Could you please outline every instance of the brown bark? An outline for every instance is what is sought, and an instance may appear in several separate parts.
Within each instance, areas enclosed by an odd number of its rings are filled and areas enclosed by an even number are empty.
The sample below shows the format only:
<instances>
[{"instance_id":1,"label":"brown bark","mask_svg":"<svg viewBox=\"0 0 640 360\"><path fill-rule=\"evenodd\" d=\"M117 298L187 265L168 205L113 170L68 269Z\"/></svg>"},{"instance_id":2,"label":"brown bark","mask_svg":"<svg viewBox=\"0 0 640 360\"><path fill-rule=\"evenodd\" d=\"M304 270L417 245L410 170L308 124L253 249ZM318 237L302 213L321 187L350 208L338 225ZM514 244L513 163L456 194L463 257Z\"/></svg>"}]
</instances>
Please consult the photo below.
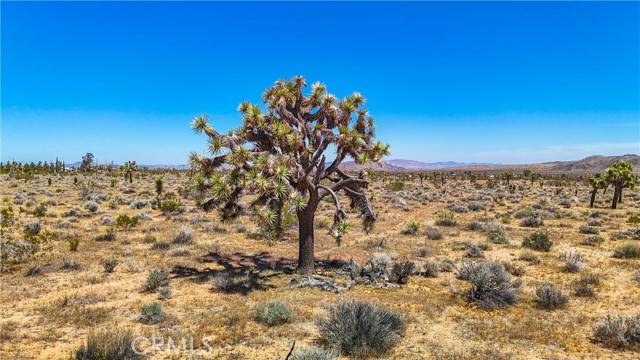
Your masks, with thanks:
<instances>
[{"instance_id":1,"label":"brown bark","mask_svg":"<svg viewBox=\"0 0 640 360\"><path fill-rule=\"evenodd\" d=\"M611 208L616 210L619 200L621 188L619 186L615 186L614 191L614 196L613 196Z\"/></svg>"},{"instance_id":2,"label":"brown bark","mask_svg":"<svg viewBox=\"0 0 640 360\"><path fill-rule=\"evenodd\" d=\"M591 208L592 206L593 208L596 197L597 191L599 189L595 188L592 191L591 195L590 206Z\"/></svg>"},{"instance_id":3,"label":"brown bark","mask_svg":"<svg viewBox=\"0 0 640 360\"><path fill-rule=\"evenodd\" d=\"M310 199L305 209L297 213L299 225L299 244L298 267L298 273L306 275L311 275L315 273L314 236L314 224L315 212L318 204L317 200Z\"/></svg>"}]
</instances>

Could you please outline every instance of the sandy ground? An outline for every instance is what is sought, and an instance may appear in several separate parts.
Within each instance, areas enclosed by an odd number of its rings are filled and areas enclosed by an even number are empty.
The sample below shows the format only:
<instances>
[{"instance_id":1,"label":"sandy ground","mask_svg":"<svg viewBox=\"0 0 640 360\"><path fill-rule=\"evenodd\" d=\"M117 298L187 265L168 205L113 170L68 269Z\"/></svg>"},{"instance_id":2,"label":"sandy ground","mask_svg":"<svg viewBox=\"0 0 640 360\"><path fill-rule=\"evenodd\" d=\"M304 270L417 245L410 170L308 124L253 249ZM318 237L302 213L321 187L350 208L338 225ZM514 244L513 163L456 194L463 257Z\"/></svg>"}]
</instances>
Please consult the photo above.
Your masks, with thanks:
<instances>
[{"instance_id":1,"label":"sandy ground","mask_svg":"<svg viewBox=\"0 0 640 360\"><path fill-rule=\"evenodd\" d=\"M298 254L295 228L282 240L271 243L251 235L257 229L247 216L232 224L221 224L215 213L205 213L195 207L193 200L183 199L184 214L165 216L149 206L134 210L127 204L132 200L153 200L153 176L138 176L131 185L119 177L79 176L79 185L73 185L73 176L54 178L51 187L42 175L27 183L3 176L1 186L2 208L12 205L17 219L5 237L19 240L24 223L39 220L46 235L35 258L11 266L0 275L0 359L68 359L91 330L128 328L141 337L140 346L153 359L194 358L194 352L152 351L150 337L163 338L162 351L167 349L166 341L193 338L199 359L283 359L295 339L297 346L312 346L319 340L314 321L325 314L324 307L345 298L365 300L397 310L408 320L407 330L400 344L385 359L575 359L640 358L638 349L623 351L607 349L591 341L593 325L607 314L635 314L640 312L640 285L633 277L640 268L640 260L612 258L614 248L626 240L613 240L610 234L637 226L626 223L630 214L640 214L640 192L626 191L624 204L617 210L606 209L612 192L600 197L596 209L588 209L589 188L575 183L562 187L517 181L518 188L511 194L503 184L493 189L466 181L451 181L441 188L414 179L407 181L402 191L390 191L379 179L371 186L380 219L369 236L363 233L354 214L349 214L353 228L339 247L325 229L331 218L331 203L323 204L316 219L316 258L363 262L375 252L387 253L397 260L412 260L423 265L428 258L439 262L448 258L457 265L465 261L464 242L488 243L484 232L467 230L468 223L514 212L536 203L554 211L543 223L555 245L550 252L536 252L541 262L534 265L518 259L523 252L522 238L538 229L522 227L514 216L504 225L510 244L491 244L483 258L506 261L523 268L518 305L488 312L463 298L469 283L456 279L456 272L441 272L436 279L413 275L405 286L387 289L361 285L339 293L290 286L290 281L299 277L286 271ZM270 328L255 321L256 306L277 298L289 306L295 315L293 322ZM438 211L452 204L480 203L485 209L455 214L456 227L439 227L445 235L441 240L428 240L424 231L436 221ZM571 296L567 307L551 311L538 308L534 300L536 286L547 281L557 284ZM243 274L254 273L257 281L244 293L222 293L213 288L211 276L224 271ZM124 213L132 215L143 213L149 217L131 230L118 230L114 241L96 241L94 236L106 233L112 226L103 224L103 216L114 218ZM142 290L149 272L156 267L173 271L170 281L173 296L162 301L156 293ZM573 296L573 282L585 273L597 273L602 279L593 298ZM602 212L598 228L605 241L597 246L580 245L585 236L577 228L595 219L589 216L595 210ZM137 321L141 304L160 301L168 318L150 326ZM587 258L585 269L578 273L564 273L559 255L572 248ZM177 192L187 179L186 174L165 174L165 190ZM171 240L183 225L191 230L195 239L188 245L171 245ZM403 235L401 231L411 219L421 224L417 235ZM119 261L114 273L106 273L101 263L110 258ZM47 214L39 219L30 213L38 204L47 203ZM66 239L74 234L80 237L79 250L72 252ZM78 262L80 270L63 270L63 260ZM94 214L84 208L91 197L100 205ZM152 237L169 244L168 249L154 250ZM24 274L36 265L42 272L34 277ZM73 207L80 211L77 216L63 216ZM334 270L319 268L320 273L333 276ZM427 257L418 256L420 247L427 247ZM122 189L134 189L135 193L125 194Z\"/></svg>"}]
</instances>

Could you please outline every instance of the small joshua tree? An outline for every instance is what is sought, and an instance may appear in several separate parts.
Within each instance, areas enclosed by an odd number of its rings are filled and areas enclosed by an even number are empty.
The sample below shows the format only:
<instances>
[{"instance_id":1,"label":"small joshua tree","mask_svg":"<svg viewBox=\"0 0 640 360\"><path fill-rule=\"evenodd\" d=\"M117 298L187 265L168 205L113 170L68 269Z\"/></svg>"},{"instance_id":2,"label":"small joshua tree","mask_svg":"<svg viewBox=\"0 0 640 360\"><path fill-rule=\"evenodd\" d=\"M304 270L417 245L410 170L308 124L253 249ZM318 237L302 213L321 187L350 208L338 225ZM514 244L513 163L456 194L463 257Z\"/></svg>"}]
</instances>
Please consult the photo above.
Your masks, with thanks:
<instances>
[{"instance_id":1,"label":"small joshua tree","mask_svg":"<svg viewBox=\"0 0 640 360\"><path fill-rule=\"evenodd\" d=\"M123 174L125 178L125 181L127 178L131 184L132 182L133 173L137 170L137 165L135 161L128 161L126 162L125 162L121 169Z\"/></svg>"},{"instance_id":2,"label":"small joshua tree","mask_svg":"<svg viewBox=\"0 0 640 360\"><path fill-rule=\"evenodd\" d=\"M590 177L589 177L588 181L592 188L590 202L590 207L593 207L596 199L597 191L606 187L607 181L604 176L600 174L597 174Z\"/></svg>"},{"instance_id":3,"label":"small joshua tree","mask_svg":"<svg viewBox=\"0 0 640 360\"><path fill-rule=\"evenodd\" d=\"M210 127L207 116L199 116L192 122L196 133L205 133L209 139L209 150L215 156L211 158L195 154L191 154L191 165L201 173L196 181L199 193L211 197L202 199L202 207L206 210L218 208L223 220L234 219L246 209L240 202L242 195L250 192L258 196L247 206L260 222L276 235L283 232L283 220L289 212L295 212L298 220L299 234L298 271L307 275L314 272L314 217L320 201L326 197L331 197L335 206L333 229L345 228L346 213L341 208L337 194L342 190L350 199L352 208L358 209L366 227L374 222L377 217L371 206L366 191L368 183L364 171L358 177L344 173L338 167L346 157L350 157L360 164L377 161L389 153L389 146L374 140L374 122L364 107L365 98L356 92L340 101L328 93L324 84L314 83L308 96L303 94L306 83L303 77L298 76L289 81L279 80L263 94L266 110L248 102L240 103L239 110L243 115L243 126L224 135ZM329 149L335 150L335 160L327 162L325 152ZM224 164L230 169L225 172L213 172Z\"/></svg>"},{"instance_id":4,"label":"small joshua tree","mask_svg":"<svg viewBox=\"0 0 640 360\"><path fill-rule=\"evenodd\" d=\"M162 207L161 206L161 201L160 197L163 191L163 182L162 178L157 178L155 181L155 191L157 196L157 200L158 208Z\"/></svg>"},{"instance_id":5,"label":"small joshua tree","mask_svg":"<svg viewBox=\"0 0 640 360\"><path fill-rule=\"evenodd\" d=\"M631 163L627 161L618 161L606 169L604 176L608 183L614 187L614 194L611 207L613 209L617 208L617 204L622 202L622 189L626 187L633 187L635 184L635 176L634 176Z\"/></svg>"},{"instance_id":6,"label":"small joshua tree","mask_svg":"<svg viewBox=\"0 0 640 360\"><path fill-rule=\"evenodd\" d=\"M82 158L81 164L80 166L80 170L84 172L90 171L92 169L94 160L94 155L91 153L86 153Z\"/></svg>"}]
</instances>

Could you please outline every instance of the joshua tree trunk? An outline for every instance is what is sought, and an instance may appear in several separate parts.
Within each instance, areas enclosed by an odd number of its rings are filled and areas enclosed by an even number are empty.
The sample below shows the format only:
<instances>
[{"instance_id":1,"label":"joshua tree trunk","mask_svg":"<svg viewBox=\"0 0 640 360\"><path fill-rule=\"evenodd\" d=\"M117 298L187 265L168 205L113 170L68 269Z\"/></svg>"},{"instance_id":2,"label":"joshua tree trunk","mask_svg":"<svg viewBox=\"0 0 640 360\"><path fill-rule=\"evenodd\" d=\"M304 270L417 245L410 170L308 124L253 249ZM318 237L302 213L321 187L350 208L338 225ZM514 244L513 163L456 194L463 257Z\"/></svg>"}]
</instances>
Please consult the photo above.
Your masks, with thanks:
<instances>
[{"instance_id":1,"label":"joshua tree trunk","mask_svg":"<svg viewBox=\"0 0 640 360\"><path fill-rule=\"evenodd\" d=\"M299 244L298 267L298 272L301 274L310 275L314 273L314 211L309 211L305 210L298 213L299 229Z\"/></svg>"},{"instance_id":2,"label":"joshua tree trunk","mask_svg":"<svg viewBox=\"0 0 640 360\"><path fill-rule=\"evenodd\" d=\"M622 200L623 196L622 197L623 187L621 187L619 191L618 200L618 204L622 204Z\"/></svg>"},{"instance_id":3,"label":"joshua tree trunk","mask_svg":"<svg viewBox=\"0 0 640 360\"><path fill-rule=\"evenodd\" d=\"M611 208L614 209L616 209L619 201L621 188L619 186L615 186L614 191L614 196L613 196Z\"/></svg>"},{"instance_id":4,"label":"joshua tree trunk","mask_svg":"<svg viewBox=\"0 0 640 360\"><path fill-rule=\"evenodd\" d=\"M594 188L591 193L590 207L593 207L596 198L597 190L599 189L595 188Z\"/></svg>"}]
</instances>

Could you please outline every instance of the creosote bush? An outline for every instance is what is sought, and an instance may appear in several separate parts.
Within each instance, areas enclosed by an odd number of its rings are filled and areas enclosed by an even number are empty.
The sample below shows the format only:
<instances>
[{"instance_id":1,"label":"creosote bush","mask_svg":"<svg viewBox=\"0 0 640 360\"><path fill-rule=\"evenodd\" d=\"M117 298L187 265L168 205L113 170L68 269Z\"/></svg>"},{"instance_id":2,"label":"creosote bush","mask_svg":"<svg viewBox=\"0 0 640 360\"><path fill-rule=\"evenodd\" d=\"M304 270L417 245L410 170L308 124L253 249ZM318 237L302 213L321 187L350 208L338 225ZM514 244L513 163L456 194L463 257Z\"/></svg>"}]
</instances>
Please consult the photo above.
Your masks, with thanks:
<instances>
[{"instance_id":1,"label":"creosote bush","mask_svg":"<svg viewBox=\"0 0 640 360\"><path fill-rule=\"evenodd\" d=\"M259 305L257 311L257 321L266 325L271 326L275 326L287 323L292 321L293 317L291 310L284 304L281 301L275 300L267 302L269 303Z\"/></svg>"},{"instance_id":2,"label":"creosote bush","mask_svg":"<svg viewBox=\"0 0 640 360\"><path fill-rule=\"evenodd\" d=\"M595 341L606 347L618 349L626 349L631 347L640 345L640 314L633 316L615 316L608 315L594 327L594 332L593 336Z\"/></svg>"},{"instance_id":3,"label":"creosote bush","mask_svg":"<svg viewBox=\"0 0 640 360\"><path fill-rule=\"evenodd\" d=\"M539 307L550 310L559 308L563 307L567 304L569 299L567 295L565 295L563 291L554 285L550 283L544 283L536 288L536 298L535 300Z\"/></svg>"},{"instance_id":4,"label":"creosote bush","mask_svg":"<svg viewBox=\"0 0 640 360\"><path fill-rule=\"evenodd\" d=\"M458 271L458 278L471 282L471 287L468 291L467 296L468 301L478 302L484 309L489 310L506 306L517 303L518 299L515 285L511 280L511 275L507 272L502 264L494 261L485 261L474 264L470 262L464 263Z\"/></svg>"},{"instance_id":5,"label":"creosote bush","mask_svg":"<svg viewBox=\"0 0 640 360\"><path fill-rule=\"evenodd\" d=\"M553 244L553 242L549 240L549 236L547 232L537 231L530 235L525 238L522 243L523 246L529 248L540 251L549 251Z\"/></svg>"},{"instance_id":6,"label":"creosote bush","mask_svg":"<svg viewBox=\"0 0 640 360\"><path fill-rule=\"evenodd\" d=\"M509 240L503 231L497 230L492 230L487 233L487 240L492 243L497 244L508 244Z\"/></svg>"},{"instance_id":7,"label":"creosote bush","mask_svg":"<svg viewBox=\"0 0 640 360\"><path fill-rule=\"evenodd\" d=\"M320 336L324 342L344 355L357 358L363 358L383 355L387 353L398 344L406 328L403 318L396 312L366 302L352 301L341 301L336 306L327 308L328 315L317 322Z\"/></svg>"},{"instance_id":8,"label":"creosote bush","mask_svg":"<svg viewBox=\"0 0 640 360\"><path fill-rule=\"evenodd\" d=\"M78 360L134 360L141 359L142 355L135 352L131 345L135 338L130 331L116 330L111 329L103 332L95 333L90 333L86 342L78 349L73 353L73 359Z\"/></svg>"}]
</instances>

